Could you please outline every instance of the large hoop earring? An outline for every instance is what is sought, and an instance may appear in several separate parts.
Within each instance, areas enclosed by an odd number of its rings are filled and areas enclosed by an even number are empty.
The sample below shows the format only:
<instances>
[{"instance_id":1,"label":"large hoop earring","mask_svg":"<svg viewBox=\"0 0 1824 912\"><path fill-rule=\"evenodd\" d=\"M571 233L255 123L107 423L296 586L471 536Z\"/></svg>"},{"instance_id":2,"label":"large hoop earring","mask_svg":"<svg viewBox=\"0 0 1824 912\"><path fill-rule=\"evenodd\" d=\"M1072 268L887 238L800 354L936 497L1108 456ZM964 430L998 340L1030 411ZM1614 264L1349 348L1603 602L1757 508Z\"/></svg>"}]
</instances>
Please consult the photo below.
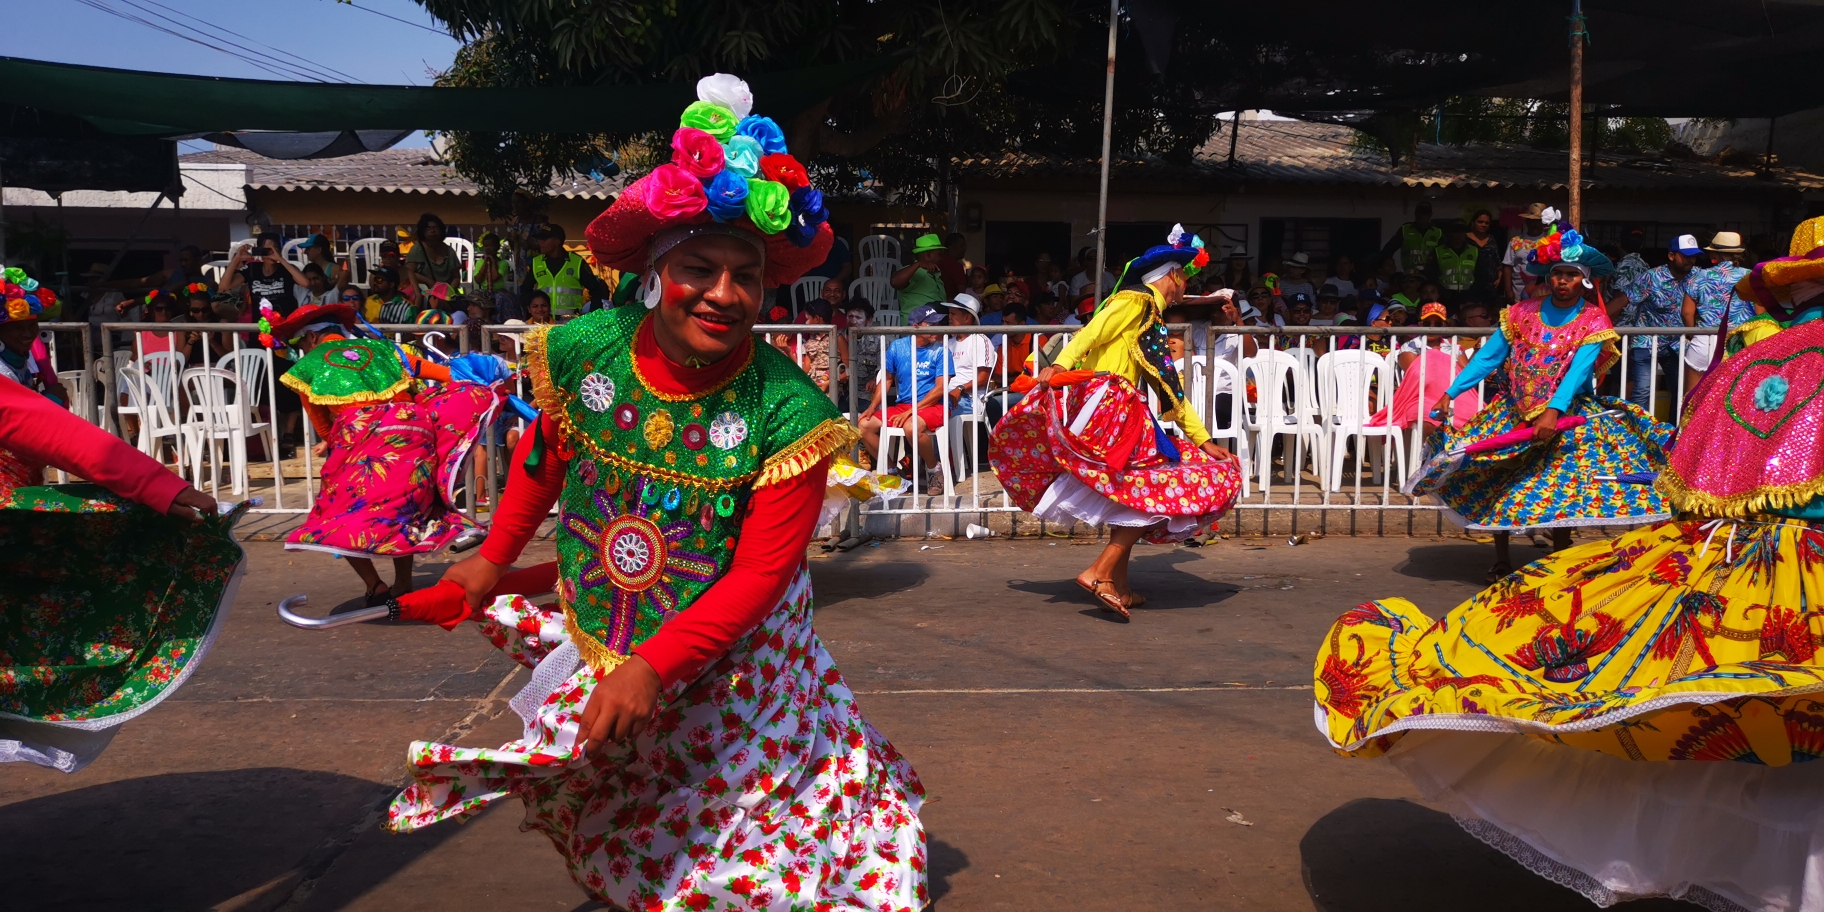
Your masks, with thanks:
<instances>
[{"instance_id":1,"label":"large hoop earring","mask_svg":"<svg viewBox=\"0 0 1824 912\"><path fill-rule=\"evenodd\" d=\"M661 280L656 271L649 274L644 281L643 296L643 302L645 307L650 310L656 308L660 302L661 296Z\"/></svg>"}]
</instances>

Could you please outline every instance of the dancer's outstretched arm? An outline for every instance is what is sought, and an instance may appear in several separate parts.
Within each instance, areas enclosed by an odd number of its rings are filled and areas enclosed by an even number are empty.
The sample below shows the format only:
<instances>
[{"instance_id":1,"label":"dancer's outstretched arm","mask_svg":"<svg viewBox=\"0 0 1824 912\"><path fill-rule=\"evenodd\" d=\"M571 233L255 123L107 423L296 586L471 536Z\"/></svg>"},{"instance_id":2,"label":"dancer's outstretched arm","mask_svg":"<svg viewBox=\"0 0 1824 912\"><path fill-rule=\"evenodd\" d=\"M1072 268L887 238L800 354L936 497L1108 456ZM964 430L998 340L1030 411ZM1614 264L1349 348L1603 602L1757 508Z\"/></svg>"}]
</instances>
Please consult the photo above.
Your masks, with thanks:
<instances>
[{"instance_id":1,"label":"dancer's outstretched arm","mask_svg":"<svg viewBox=\"0 0 1824 912\"><path fill-rule=\"evenodd\" d=\"M0 379L0 445L31 461L49 465L88 480L161 513L174 513L192 519L214 511L216 503L159 463L119 439L86 422L45 397L9 379Z\"/></svg>"}]
</instances>

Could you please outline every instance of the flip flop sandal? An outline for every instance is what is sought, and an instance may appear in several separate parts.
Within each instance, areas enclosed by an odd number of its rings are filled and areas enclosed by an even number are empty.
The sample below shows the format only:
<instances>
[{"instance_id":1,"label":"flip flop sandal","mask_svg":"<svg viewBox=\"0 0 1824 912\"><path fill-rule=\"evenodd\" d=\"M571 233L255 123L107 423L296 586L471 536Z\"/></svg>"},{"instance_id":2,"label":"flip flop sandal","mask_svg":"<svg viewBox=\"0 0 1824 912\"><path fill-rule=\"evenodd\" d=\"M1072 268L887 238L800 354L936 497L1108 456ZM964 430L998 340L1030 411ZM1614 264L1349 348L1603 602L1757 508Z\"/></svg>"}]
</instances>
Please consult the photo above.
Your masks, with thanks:
<instances>
[{"instance_id":1,"label":"flip flop sandal","mask_svg":"<svg viewBox=\"0 0 1824 912\"><path fill-rule=\"evenodd\" d=\"M1489 569L1485 575L1485 582L1491 584L1498 582L1513 572L1512 568L1507 562L1496 561Z\"/></svg>"},{"instance_id":2,"label":"flip flop sandal","mask_svg":"<svg viewBox=\"0 0 1824 912\"><path fill-rule=\"evenodd\" d=\"M1113 591L1112 580L1094 580L1087 585L1078 577L1077 584L1092 594L1105 610L1109 610L1119 614L1125 618L1132 618L1124 599L1117 593Z\"/></svg>"}]
</instances>

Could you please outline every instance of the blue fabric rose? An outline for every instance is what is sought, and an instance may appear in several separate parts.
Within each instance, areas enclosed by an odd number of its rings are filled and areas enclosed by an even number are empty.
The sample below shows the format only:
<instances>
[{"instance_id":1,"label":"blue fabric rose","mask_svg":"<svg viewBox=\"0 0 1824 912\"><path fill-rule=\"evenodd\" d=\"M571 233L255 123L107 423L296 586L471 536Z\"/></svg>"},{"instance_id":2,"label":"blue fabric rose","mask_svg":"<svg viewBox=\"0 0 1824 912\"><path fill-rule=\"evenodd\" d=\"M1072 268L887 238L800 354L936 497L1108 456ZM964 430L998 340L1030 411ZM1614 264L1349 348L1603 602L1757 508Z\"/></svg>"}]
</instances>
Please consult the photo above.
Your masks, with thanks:
<instances>
[{"instance_id":1,"label":"blue fabric rose","mask_svg":"<svg viewBox=\"0 0 1824 912\"><path fill-rule=\"evenodd\" d=\"M1754 394L1754 406L1761 411L1772 411L1778 409L1785 402L1789 388L1788 381L1778 374L1766 378L1757 385Z\"/></svg>"},{"instance_id":2,"label":"blue fabric rose","mask_svg":"<svg viewBox=\"0 0 1824 912\"><path fill-rule=\"evenodd\" d=\"M726 168L735 172L745 178L753 178L759 176L759 161L764 153L760 143L750 137L738 135L730 139L724 146L724 153Z\"/></svg>"},{"instance_id":3,"label":"blue fabric rose","mask_svg":"<svg viewBox=\"0 0 1824 912\"><path fill-rule=\"evenodd\" d=\"M787 239L797 247L808 247L815 239L819 227L829 219L820 191L811 187L803 187L792 192L790 200L791 220L783 232Z\"/></svg>"},{"instance_id":4,"label":"blue fabric rose","mask_svg":"<svg viewBox=\"0 0 1824 912\"><path fill-rule=\"evenodd\" d=\"M708 200L707 209L715 220L724 222L745 216L748 187L747 178L737 173L732 166L717 174L704 188Z\"/></svg>"},{"instance_id":5,"label":"blue fabric rose","mask_svg":"<svg viewBox=\"0 0 1824 912\"><path fill-rule=\"evenodd\" d=\"M755 115L745 117L737 124L736 131L737 135L750 137L759 143L764 154L787 153L787 144L782 130L776 122L769 117Z\"/></svg>"}]
</instances>

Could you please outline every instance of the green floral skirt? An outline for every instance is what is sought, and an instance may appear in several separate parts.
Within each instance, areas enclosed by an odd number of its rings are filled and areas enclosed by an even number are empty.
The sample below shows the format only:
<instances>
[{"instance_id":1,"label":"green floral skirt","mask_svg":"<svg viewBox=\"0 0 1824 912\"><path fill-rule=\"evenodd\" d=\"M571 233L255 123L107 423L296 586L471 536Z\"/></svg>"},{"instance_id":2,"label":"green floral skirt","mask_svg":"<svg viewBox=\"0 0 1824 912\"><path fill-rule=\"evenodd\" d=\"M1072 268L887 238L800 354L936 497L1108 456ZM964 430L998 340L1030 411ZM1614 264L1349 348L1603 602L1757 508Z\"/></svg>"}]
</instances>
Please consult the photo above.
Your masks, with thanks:
<instances>
[{"instance_id":1,"label":"green floral skirt","mask_svg":"<svg viewBox=\"0 0 1824 912\"><path fill-rule=\"evenodd\" d=\"M99 755L119 725L156 706L192 674L219 631L245 560L230 532L241 511L195 523L160 515L90 484L20 487L0 510L0 762L26 761L73 772Z\"/></svg>"}]
</instances>

